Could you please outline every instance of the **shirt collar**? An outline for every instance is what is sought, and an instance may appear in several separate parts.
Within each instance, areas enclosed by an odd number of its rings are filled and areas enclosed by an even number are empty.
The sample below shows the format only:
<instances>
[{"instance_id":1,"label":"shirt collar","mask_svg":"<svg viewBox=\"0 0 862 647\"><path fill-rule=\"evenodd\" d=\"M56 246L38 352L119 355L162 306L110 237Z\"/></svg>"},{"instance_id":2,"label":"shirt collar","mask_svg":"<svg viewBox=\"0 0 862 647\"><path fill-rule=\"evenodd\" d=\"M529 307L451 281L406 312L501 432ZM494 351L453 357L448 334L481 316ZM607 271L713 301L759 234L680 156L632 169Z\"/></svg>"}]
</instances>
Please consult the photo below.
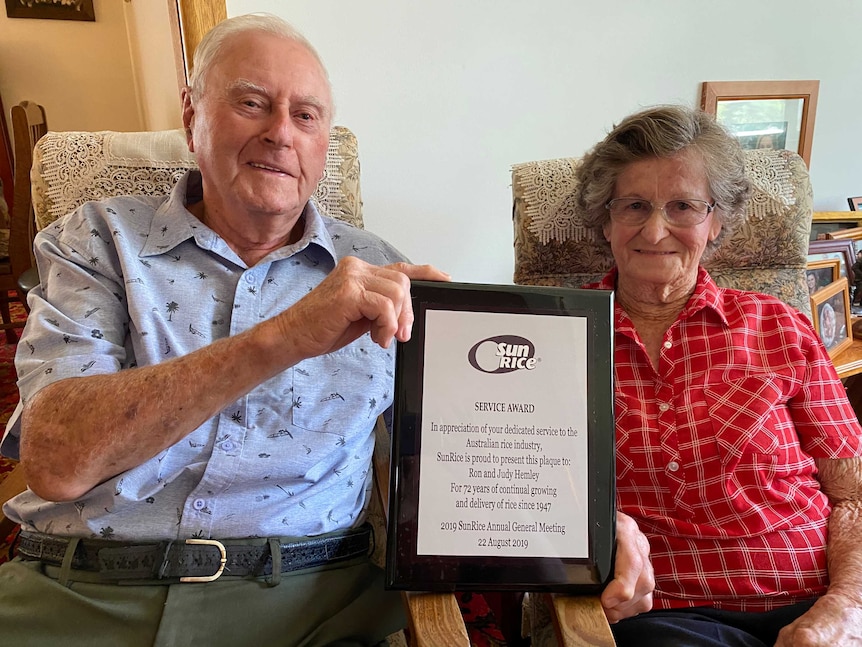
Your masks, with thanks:
<instances>
[{"instance_id":1,"label":"shirt collar","mask_svg":"<svg viewBox=\"0 0 862 647\"><path fill-rule=\"evenodd\" d=\"M147 238L140 253L141 257L165 254L184 241L193 238L198 246L224 255L235 256L221 237L200 222L185 206L203 200L203 192L200 172L194 168L183 175L174 187L166 200L157 210L152 220ZM303 236L297 242L274 251L266 257L267 262L289 257L304 250L311 245L316 245L326 250L335 263L338 260L333 242L328 232L323 219L313 201L308 201L301 216L305 222Z\"/></svg>"}]
</instances>

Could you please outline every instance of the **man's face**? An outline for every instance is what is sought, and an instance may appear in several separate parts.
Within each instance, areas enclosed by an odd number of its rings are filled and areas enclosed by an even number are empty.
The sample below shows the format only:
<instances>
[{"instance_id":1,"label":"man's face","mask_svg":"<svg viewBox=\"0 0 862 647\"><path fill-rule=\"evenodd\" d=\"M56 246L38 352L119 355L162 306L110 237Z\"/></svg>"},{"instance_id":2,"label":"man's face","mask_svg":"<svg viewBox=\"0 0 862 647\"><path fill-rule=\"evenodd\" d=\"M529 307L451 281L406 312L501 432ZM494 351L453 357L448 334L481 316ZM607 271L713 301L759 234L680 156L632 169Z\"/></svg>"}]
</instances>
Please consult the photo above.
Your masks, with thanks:
<instances>
[{"instance_id":1,"label":"man's face","mask_svg":"<svg viewBox=\"0 0 862 647\"><path fill-rule=\"evenodd\" d=\"M229 38L206 76L201 94L193 99L185 93L183 109L184 124L190 129L189 147L195 154L203 178L206 209L242 217L277 216L298 217L323 174L329 137L332 103L329 86L318 62L306 48L295 42L267 32L256 31L239 34Z\"/></svg>"}]
</instances>

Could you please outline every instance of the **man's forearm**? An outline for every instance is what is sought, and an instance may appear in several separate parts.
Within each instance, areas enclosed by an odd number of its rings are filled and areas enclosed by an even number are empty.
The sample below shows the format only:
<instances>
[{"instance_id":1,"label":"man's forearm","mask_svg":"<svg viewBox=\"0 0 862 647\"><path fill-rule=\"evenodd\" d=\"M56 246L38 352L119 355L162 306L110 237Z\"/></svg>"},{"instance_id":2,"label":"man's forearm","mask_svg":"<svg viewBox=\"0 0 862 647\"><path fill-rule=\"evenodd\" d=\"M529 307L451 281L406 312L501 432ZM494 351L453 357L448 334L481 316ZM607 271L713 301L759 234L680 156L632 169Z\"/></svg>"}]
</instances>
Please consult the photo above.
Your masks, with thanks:
<instances>
[{"instance_id":1,"label":"man's forearm","mask_svg":"<svg viewBox=\"0 0 862 647\"><path fill-rule=\"evenodd\" d=\"M224 339L193 353L161 364L126 370L112 374L62 380L43 389L27 403L22 423L21 460L27 474L29 488L47 500L74 500L104 480L143 463L180 440L232 402L274 375L303 358L291 356L291 348L279 340L279 328L275 322L266 322L235 337Z\"/></svg>"}]
</instances>

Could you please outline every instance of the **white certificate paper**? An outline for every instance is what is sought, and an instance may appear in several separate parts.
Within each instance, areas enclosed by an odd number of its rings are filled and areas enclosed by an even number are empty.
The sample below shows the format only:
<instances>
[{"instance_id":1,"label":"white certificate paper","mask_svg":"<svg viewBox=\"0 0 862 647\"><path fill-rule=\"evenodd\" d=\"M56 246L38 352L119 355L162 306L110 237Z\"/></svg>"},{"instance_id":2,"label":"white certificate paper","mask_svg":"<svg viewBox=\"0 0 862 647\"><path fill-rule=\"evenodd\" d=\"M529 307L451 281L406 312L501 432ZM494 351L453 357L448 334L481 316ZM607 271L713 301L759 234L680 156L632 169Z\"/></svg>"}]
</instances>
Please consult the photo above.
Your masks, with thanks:
<instances>
[{"instance_id":1,"label":"white certificate paper","mask_svg":"<svg viewBox=\"0 0 862 647\"><path fill-rule=\"evenodd\" d=\"M587 321L585 317L428 309L426 313L417 545L417 555L588 558L588 476Z\"/></svg>"}]
</instances>

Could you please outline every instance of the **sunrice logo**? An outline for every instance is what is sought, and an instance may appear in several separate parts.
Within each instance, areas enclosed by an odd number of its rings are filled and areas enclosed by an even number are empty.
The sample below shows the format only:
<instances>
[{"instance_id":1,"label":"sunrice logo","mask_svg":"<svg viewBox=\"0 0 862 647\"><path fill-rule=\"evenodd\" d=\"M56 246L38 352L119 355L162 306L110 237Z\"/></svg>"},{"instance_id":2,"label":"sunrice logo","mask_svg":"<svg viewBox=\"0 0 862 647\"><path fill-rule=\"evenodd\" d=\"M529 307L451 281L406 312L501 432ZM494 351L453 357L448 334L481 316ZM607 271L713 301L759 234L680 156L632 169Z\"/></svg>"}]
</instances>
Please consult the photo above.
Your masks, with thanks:
<instances>
[{"instance_id":1,"label":"sunrice logo","mask_svg":"<svg viewBox=\"0 0 862 647\"><path fill-rule=\"evenodd\" d=\"M518 370L533 370L536 366L538 360L535 356L535 345L530 341L520 336L508 335L501 335L488 338L476 343L468 352L468 360L471 366L478 370L486 373L495 374L509 373Z\"/></svg>"}]
</instances>

